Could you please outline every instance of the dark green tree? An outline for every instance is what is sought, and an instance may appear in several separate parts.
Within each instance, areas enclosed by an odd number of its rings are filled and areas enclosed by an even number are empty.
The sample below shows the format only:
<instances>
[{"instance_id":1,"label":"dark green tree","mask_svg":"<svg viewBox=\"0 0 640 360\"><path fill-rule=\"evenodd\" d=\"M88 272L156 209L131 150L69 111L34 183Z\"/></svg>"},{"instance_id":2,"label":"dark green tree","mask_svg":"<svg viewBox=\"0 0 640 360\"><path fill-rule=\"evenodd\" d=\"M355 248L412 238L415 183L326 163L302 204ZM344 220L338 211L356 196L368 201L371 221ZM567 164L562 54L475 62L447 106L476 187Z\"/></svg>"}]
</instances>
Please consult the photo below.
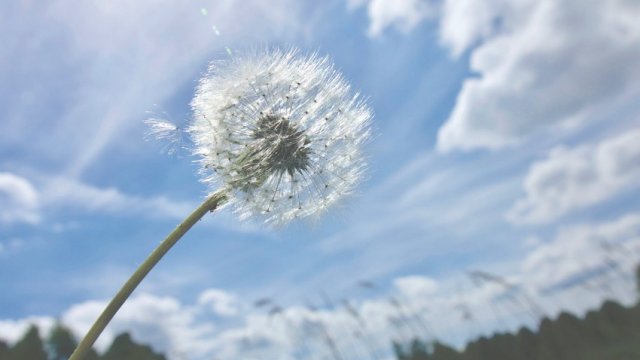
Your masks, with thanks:
<instances>
[{"instance_id":1,"label":"dark green tree","mask_svg":"<svg viewBox=\"0 0 640 360\"><path fill-rule=\"evenodd\" d=\"M10 352L9 346L4 341L0 340L0 360L9 360Z\"/></svg>"},{"instance_id":2,"label":"dark green tree","mask_svg":"<svg viewBox=\"0 0 640 360\"><path fill-rule=\"evenodd\" d=\"M49 360L67 360L73 352L77 344L76 340L70 330L61 323L57 323L52 330L47 340L47 351L49 354ZM99 360L99 356L95 350L91 349L87 355L85 360Z\"/></svg>"},{"instance_id":3,"label":"dark green tree","mask_svg":"<svg viewBox=\"0 0 640 360\"><path fill-rule=\"evenodd\" d=\"M13 360L47 360L47 355L44 349L43 342L40 336L38 328L34 325L31 325L25 334L11 349L9 358Z\"/></svg>"},{"instance_id":4,"label":"dark green tree","mask_svg":"<svg viewBox=\"0 0 640 360\"><path fill-rule=\"evenodd\" d=\"M638 266L636 268L636 288L639 299L640 297L640 264L638 264Z\"/></svg>"},{"instance_id":5,"label":"dark green tree","mask_svg":"<svg viewBox=\"0 0 640 360\"><path fill-rule=\"evenodd\" d=\"M161 354L156 353L148 346L135 343L131 338L130 333L123 333L115 338L110 347L105 354L102 355L101 360L166 360L166 358Z\"/></svg>"},{"instance_id":6,"label":"dark green tree","mask_svg":"<svg viewBox=\"0 0 640 360\"><path fill-rule=\"evenodd\" d=\"M455 360L462 359L460 354L454 349L437 341L433 345L433 354L432 356L433 360Z\"/></svg>"},{"instance_id":7,"label":"dark green tree","mask_svg":"<svg viewBox=\"0 0 640 360\"><path fill-rule=\"evenodd\" d=\"M410 348L411 360L430 360L429 351L429 345L426 343L418 339L414 339L411 344Z\"/></svg>"},{"instance_id":8,"label":"dark green tree","mask_svg":"<svg viewBox=\"0 0 640 360\"><path fill-rule=\"evenodd\" d=\"M408 360L410 355L409 353L408 355L408 351L405 351L403 347L399 342L393 340L392 344L392 348L395 355L398 360Z\"/></svg>"},{"instance_id":9,"label":"dark green tree","mask_svg":"<svg viewBox=\"0 0 640 360\"><path fill-rule=\"evenodd\" d=\"M47 340L47 346L50 356L50 360L64 360L68 359L76 347L77 343L73 335L68 328L59 323L57 323L52 330Z\"/></svg>"},{"instance_id":10,"label":"dark green tree","mask_svg":"<svg viewBox=\"0 0 640 360\"><path fill-rule=\"evenodd\" d=\"M555 342L557 347L560 347L562 352L562 356L567 359L580 358L580 355L584 347L583 328L581 320L574 315L563 311L552 324L553 331L556 337Z\"/></svg>"},{"instance_id":11,"label":"dark green tree","mask_svg":"<svg viewBox=\"0 0 640 360\"><path fill-rule=\"evenodd\" d=\"M519 351L517 359L528 360L533 360L538 359L538 340L536 334L527 327L522 327L516 335L514 341Z\"/></svg>"}]
</instances>

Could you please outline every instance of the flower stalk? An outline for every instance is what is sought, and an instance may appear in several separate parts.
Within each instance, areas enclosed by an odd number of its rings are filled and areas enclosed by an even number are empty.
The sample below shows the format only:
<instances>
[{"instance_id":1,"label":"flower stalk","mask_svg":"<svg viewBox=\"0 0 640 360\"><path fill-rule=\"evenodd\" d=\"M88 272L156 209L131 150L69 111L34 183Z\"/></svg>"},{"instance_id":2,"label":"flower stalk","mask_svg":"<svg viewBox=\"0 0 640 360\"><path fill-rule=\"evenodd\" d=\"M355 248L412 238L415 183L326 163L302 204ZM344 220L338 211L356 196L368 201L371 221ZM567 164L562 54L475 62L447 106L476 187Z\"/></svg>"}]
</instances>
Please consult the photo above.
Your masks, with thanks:
<instances>
[{"instance_id":1,"label":"flower stalk","mask_svg":"<svg viewBox=\"0 0 640 360\"><path fill-rule=\"evenodd\" d=\"M94 323L88 332L78 345L69 360L83 360L99 336L120 308L136 288L151 270L160 260L194 224L200 220L204 215L215 210L227 201L227 196L225 191L219 191L213 193L166 237L130 277L112 299Z\"/></svg>"}]
</instances>

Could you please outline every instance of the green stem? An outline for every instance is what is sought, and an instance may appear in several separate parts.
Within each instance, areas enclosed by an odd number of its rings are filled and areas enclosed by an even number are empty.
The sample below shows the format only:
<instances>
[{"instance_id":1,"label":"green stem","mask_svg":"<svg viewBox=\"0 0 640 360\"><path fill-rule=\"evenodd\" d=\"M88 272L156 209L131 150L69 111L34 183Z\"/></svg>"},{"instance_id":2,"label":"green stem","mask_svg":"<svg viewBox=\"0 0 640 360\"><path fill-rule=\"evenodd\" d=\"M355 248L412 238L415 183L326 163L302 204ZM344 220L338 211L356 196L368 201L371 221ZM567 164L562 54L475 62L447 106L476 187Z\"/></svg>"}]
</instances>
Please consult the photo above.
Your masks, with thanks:
<instances>
[{"instance_id":1,"label":"green stem","mask_svg":"<svg viewBox=\"0 0 640 360\"><path fill-rule=\"evenodd\" d=\"M215 210L218 206L225 202L227 198L224 191L218 191L210 196L181 223L168 235L138 268L126 282L113 298L94 323L88 332L78 345L69 360L83 360L94 343L119 309L135 289L150 271L169 250L188 230L208 212Z\"/></svg>"}]
</instances>

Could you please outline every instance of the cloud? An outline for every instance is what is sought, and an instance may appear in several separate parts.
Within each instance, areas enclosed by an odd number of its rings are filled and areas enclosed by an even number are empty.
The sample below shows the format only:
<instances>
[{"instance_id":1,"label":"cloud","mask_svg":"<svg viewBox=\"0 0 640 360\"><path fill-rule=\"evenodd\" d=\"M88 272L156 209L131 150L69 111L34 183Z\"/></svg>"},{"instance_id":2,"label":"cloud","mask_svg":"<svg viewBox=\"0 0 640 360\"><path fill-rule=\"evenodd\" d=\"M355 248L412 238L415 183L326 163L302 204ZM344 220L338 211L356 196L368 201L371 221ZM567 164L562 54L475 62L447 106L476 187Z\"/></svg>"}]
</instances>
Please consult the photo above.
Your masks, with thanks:
<instances>
[{"instance_id":1,"label":"cloud","mask_svg":"<svg viewBox=\"0 0 640 360\"><path fill-rule=\"evenodd\" d=\"M161 297L148 294L140 294L130 299L121 309L118 314L96 343L98 349L104 351L116 335L125 331L130 331L135 340L143 343L152 344L155 349L169 354L173 358L178 358L177 355L187 353L192 357L199 358L211 351L210 339L214 336L215 327L212 323L198 317L196 309L183 304L171 297ZM61 321L74 330L76 334L84 334L107 304L102 301L88 301L73 306L62 315Z\"/></svg>"},{"instance_id":2,"label":"cloud","mask_svg":"<svg viewBox=\"0 0 640 360\"><path fill-rule=\"evenodd\" d=\"M353 9L361 6L366 5L370 24L367 32L369 36L374 37L380 36L387 28L394 28L402 32L407 32L411 30L423 20L433 18L437 15L438 9L437 5L433 1L417 0L350 0L346 2L349 9Z\"/></svg>"},{"instance_id":3,"label":"cloud","mask_svg":"<svg viewBox=\"0 0 640 360\"><path fill-rule=\"evenodd\" d=\"M113 215L126 216L133 214L141 214L149 217L179 219L183 217L196 207L194 202L179 202L173 201L163 196L143 197L124 193L114 187L100 188L69 178L53 178L46 182L42 191L43 205L52 208L74 209L96 213L101 213Z\"/></svg>"},{"instance_id":4,"label":"cloud","mask_svg":"<svg viewBox=\"0 0 640 360\"><path fill-rule=\"evenodd\" d=\"M125 217L132 215L141 215L149 218L168 219L182 219L198 205L192 201L176 201L163 196L140 196L126 193L114 187L98 187L70 178L51 175L38 175L33 178L33 182L26 178L10 173L0 173L0 199L3 205L0 209L0 224L9 225L19 223L40 224L44 218L50 220L63 210L94 214L102 214ZM230 224L225 227L248 231L250 227ZM51 226L55 232L65 228L58 223ZM215 223L220 225L222 220Z\"/></svg>"},{"instance_id":5,"label":"cloud","mask_svg":"<svg viewBox=\"0 0 640 360\"><path fill-rule=\"evenodd\" d=\"M198 299L198 304L204 307L208 307L216 314L222 316L234 316L238 314L238 301L236 296L225 291L217 289L208 289L201 293Z\"/></svg>"},{"instance_id":6,"label":"cloud","mask_svg":"<svg viewBox=\"0 0 640 360\"><path fill-rule=\"evenodd\" d=\"M485 39L494 34L498 30L495 20L498 16L505 13L508 3L503 0L483 0L479 1L469 0L460 0L456 1L444 1L440 26L440 40L447 46L449 46L454 56L459 56L466 50L480 40ZM523 4L523 0L516 3Z\"/></svg>"},{"instance_id":7,"label":"cloud","mask_svg":"<svg viewBox=\"0 0 640 360\"><path fill-rule=\"evenodd\" d=\"M32 184L27 179L11 173L5 172L0 172L0 202L2 205L0 208L0 224L25 223L33 224L39 222L40 218L39 213L39 194Z\"/></svg>"},{"instance_id":8,"label":"cloud","mask_svg":"<svg viewBox=\"0 0 640 360\"><path fill-rule=\"evenodd\" d=\"M586 224L566 226L560 230L552 240L538 245L528 254L522 263L522 272L527 284L541 292L559 291L576 286L595 286L608 292L620 285L618 275L622 273L627 274L628 280L627 286L633 282L633 272L640 259L636 255L640 250L640 213L631 213L612 221L596 224ZM620 296L620 292L606 295ZM626 289L627 294L634 289Z\"/></svg>"},{"instance_id":9,"label":"cloud","mask_svg":"<svg viewBox=\"0 0 640 360\"><path fill-rule=\"evenodd\" d=\"M421 276L408 276L404 277L398 278L394 281L395 286L399 289L402 294L409 298L426 297L435 293L438 289L438 283L433 279L427 277Z\"/></svg>"},{"instance_id":10,"label":"cloud","mask_svg":"<svg viewBox=\"0 0 640 360\"><path fill-rule=\"evenodd\" d=\"M640 77L640 26L636 20L640 14L640 7L636 2L625 0L589 1L575 0L513 1L491 0L470 1L448 0L444 6L440 32L443 43L451 48L456 56L471 48L471 70L479 75L466 80L458 96L453 111L438 133L437 147L440 151L463 150L482 148L496 149L515 144L534 132L555 127L574 125L588 120L591 111L628 99L626 103L633 103L636 80Z\"/></svg>"},{"instance_id":11,"label":"cloud","mask_svg":"<svg viewBox=\"0 0 640 360\"><path fill-rule=\"evenodd\" d=\"M518 201L507 214L507 218L514 223L536 224L554 221L566 214L576 210L599 204L627 190L637 186L640 180L640 129L635 129L607 139L596 145L584 145L573 148L559 147L552 149L546 158L532 164L524 181L526 197Z\"/></svg>"},{"instance_id":12,"label":"cloud","mask_svg":"<svg viewBox=\"0 0 640 360\"><path fill-rule=\"evenodd\" d=\"M200 199L192 200L175 200L163 195L141 196L125 192L115 187L99 187L66 177L52 177L41 181L41 197L43 216L55 217L61 210L119 217L127 217L134 215L152 219L159 219L182 220L197 207ZM207 217L203 218L203 224L210 224L217 228L235 232L252 233L259 231L260 227L254 224L240 222L229 212L221 208L216 217Z\"/></svg>"},{"instance_id":13,"label":"cloud","mask_svg":"<svg viewBox=\"0 0 640 360\"><path fill-rule=\"evenodd\" d=\"M16 342L24 336L30 326L34 325L39 328L41 336L46 335L53 327L55 323L55 318L44 316L30 316L30 317L14 320L0 320L0 339L4 340L11 344Z\"/></svg>"}]
</instances>

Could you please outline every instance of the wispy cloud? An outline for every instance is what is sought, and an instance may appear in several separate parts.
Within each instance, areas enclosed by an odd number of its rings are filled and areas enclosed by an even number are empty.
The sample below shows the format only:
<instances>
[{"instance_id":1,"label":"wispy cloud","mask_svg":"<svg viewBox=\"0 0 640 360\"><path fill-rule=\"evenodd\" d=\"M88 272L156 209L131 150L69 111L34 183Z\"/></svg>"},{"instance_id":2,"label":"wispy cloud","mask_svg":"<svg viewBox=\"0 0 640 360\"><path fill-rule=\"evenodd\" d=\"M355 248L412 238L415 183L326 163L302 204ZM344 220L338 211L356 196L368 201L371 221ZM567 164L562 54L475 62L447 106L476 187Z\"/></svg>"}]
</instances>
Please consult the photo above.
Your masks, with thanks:
<instances>
[{"instance_id":1,"label":"wispy cloud","mask_svg":"<svg viewBox=\"0 0 640 360\"><path fill-rule=\"evenodd\" d=\"M546 158L535 162L531 165L524 181L525 198L519 200L507 214L508 218L515 223L535 224L556 221L564 215L573 211L602 203L623 192L635 188L640 180L640 146L637 140L640 136L640 129L632 129L604 140L597 144L582 145L574 148L558 147L551 150Z\"/></svg>"}]
</instances>

